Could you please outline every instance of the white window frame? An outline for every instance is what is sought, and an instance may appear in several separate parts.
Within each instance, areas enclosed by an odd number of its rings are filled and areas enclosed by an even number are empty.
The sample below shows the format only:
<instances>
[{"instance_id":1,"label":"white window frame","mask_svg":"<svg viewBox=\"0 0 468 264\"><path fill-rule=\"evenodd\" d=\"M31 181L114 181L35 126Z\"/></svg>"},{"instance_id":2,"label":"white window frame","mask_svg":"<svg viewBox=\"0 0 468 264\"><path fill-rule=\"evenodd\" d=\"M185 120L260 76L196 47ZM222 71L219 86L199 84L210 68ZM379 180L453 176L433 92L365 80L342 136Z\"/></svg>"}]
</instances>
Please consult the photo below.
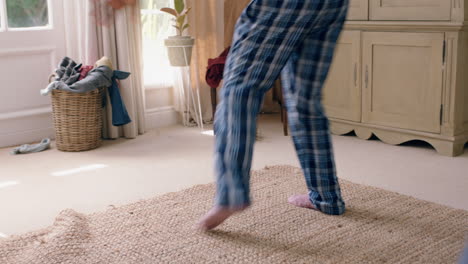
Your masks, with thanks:
<instances>
[{"instance_id":1,"label":"white window frame","mask_svg":"<svg viewBox=\"0 0 468 264\"><path fill-rule=\"evenodd\" d=\"M44 26L31 27L17 28L10 28L8 25L8 15L6 3L6 0L0 0L0 33L3 32L9 32L7 31L14 32L32 31L47 30L51 30L54 28L53 11L54 13L52 2L54 0L47 0L48 10L48 25Z\"/></svg>"},{"instance_id":2,"label":"white window frame","mask_svg":"<svg viewBox=\"0 0 468 264\"><path fill-rule=\"evenodd\" d=\"M6 7L6 0L0 0L0 32L2 32L6 31L7 27L6 25L7 25Z\"/></svg>"}]
</instances>

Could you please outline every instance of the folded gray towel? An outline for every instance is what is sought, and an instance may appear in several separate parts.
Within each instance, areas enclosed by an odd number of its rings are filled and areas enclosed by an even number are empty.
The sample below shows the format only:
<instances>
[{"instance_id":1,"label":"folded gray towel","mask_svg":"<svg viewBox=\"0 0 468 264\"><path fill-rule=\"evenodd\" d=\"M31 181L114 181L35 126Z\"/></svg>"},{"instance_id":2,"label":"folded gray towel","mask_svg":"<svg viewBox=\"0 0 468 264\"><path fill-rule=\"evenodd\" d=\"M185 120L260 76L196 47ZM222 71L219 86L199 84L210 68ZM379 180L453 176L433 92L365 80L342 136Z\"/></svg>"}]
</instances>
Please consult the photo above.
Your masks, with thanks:
<instances>
[{"instance_id":1,"label":"folded gray towel","mask_svg":"<svg viewBox=\"0 0 468 264\"><path fill-rule=\"evenodd\" d=\"M56 70L56 81L60 81L68 85L70 85L78 81L80 74L82 64L78 64L74 61L68 57L64 57Z\"/></svg>"},{"instance_id":2,"label":"folded gray towel","mask_svg":"<svg viewBox=\"0 0 468 264\"><path fill-rule=\"evenodd\" d=\"M23 145L16 148L11 152L12 155L23 154L39 152L43 151L49 148L50 146L51 140L48 138L44 139L40 142L40 143L32 145L28 144Z\"/></svg>"}]
</instances>

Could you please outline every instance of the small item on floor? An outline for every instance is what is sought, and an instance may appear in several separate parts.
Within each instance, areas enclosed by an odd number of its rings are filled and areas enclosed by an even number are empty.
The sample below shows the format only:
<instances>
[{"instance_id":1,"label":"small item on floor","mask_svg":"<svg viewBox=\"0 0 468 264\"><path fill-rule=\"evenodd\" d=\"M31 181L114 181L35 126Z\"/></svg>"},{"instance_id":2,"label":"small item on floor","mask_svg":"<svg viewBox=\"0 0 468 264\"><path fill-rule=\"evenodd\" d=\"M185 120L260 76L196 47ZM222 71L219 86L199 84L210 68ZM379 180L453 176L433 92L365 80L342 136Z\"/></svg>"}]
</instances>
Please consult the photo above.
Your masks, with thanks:
<instances>
[{"instance_id":1,"label":"small item on floor","mask_svg":"<svg viewBox=\"0 0 468 264\"><path fill-rule=\"evenodd\" d=\"M22 154L34 153L41 152L50 148L50 146L51 140L48 138L44 138L40 143L36 144L25 144L18 147L12 150L11 154L13 155Z\"/></svg>"}]
</instances>

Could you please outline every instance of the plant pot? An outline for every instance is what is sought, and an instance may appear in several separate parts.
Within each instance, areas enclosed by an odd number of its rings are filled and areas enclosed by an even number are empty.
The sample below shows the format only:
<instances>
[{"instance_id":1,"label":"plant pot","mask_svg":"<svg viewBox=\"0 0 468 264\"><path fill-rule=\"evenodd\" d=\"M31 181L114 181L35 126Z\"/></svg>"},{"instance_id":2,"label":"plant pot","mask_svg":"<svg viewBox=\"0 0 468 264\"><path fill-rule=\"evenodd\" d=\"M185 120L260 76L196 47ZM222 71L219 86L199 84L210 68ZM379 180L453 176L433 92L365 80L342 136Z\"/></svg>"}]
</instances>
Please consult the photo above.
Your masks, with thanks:
<instances>
[{"instance_id":1,"label":"plant pot","mask_svg":"<svg viewBox=\"0 0 468 264\"><path fill-rule=\"evenodd\" d=\"M171 65L176 67L180 67L189 66L191 61L192 53L193 48L195 41L192 37L188 36L172 36L165 40L165 44L168 50L168 55Z\"/></svg>"}]
</instances>

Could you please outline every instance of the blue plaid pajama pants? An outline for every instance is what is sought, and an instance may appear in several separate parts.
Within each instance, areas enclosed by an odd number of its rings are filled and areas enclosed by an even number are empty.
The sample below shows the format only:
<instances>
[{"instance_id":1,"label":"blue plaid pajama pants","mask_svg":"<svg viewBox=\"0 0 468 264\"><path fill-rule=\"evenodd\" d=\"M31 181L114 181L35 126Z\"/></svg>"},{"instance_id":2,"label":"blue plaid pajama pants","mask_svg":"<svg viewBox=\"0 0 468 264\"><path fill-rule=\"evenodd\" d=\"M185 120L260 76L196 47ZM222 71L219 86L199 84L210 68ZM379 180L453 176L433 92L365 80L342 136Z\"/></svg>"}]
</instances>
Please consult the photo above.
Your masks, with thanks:
<instances>
[{"instance_id":1,"label":"blue plaid pajama pants","mask_svg":"<svg viewBox=\"0 0 468 264\"><path fill-rule=\"evenodd\" d=\"M216 138L215 156L217 181L216 205L233 209L240 208L250 205L250 173L254 143L256 138L256 121L265 94L273 85L275 80L281 75L285 100L291 132L298 157L305 176L311 202L323 213L337 215L344 213L345 207L337 177L328 120L321 105L321 91L329 70L337 40L344 24L348 6L348 0L252 0L237 22L234 39L224 74L224 84L214 123Z\"/></svg>"}]
</instances>

